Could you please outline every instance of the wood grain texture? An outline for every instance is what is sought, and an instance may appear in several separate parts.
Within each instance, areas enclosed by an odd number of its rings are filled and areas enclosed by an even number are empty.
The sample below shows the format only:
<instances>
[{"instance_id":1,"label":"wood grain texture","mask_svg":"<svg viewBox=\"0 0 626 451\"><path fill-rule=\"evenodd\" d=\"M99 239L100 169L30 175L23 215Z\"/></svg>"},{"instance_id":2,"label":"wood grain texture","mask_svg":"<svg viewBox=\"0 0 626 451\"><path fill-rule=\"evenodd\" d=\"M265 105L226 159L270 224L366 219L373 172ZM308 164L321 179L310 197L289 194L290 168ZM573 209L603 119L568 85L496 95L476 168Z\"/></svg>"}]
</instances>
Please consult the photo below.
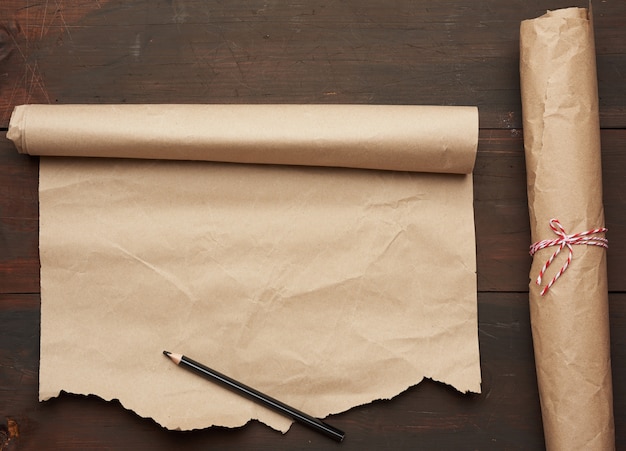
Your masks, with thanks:
<instances>
[{"instance_id":1,"label":"wood grain texture","mask_svg":"<svg viewBox=\"0 0 626 451\"><path fill-rule=\"evenodd\" d=\"M39 327L39 295L0 295L0 320L4 326L0 330L0 394L4 402L0 405L0 419L13 420L19 429L16 450L56 449L204 449L209 446L222 449L337 449L424 449L536 450L544 447L534 367L526 293L479 293L479 331L482 359L483 391L481 395L464 396L446 386L426 381L389 401L378 401L332 417L328 420L348 433L346 440L340 445L296 424L285 436L255 422L235 431L219 428L181 433L166 431L154 423L125 410L116 402L105 402L97 398L62 394L59 398L43 403L37 403L37 386ZM613 292L610 296L612 325L614 388L616 400L624 400L626 392L626 294ZM616 424L626 424L626 404L617 401L615 408ZM618 449L626 445L626 438L618 428Z\"/></svg>"},{"instance_id":2,"label":"wood grain texture","mask_svg":"<svg viewBox=\"0 0 626 451\"><path fill-rule=\"evenodd\" d=\"M38 159L18 154L11 142L6 139L4 132L0 132L0 293L39 293L38 223Z\"/></svg>"},{"instance_id":3,"label":"wood grain texture","mask_svg":"<svg viewBox=\"0 0 626 451\"><path fill-rule=\"evenodd\" d=\"M548 7L587 6L587 2L566 0L517 2L482 0L469 3L456 0L435 1L340 1L292 2L268 1L229 2L194 0L124 0L32 2L5 0L0 7L0 73L4 74L0 87L0 126L6 126L13 105L23 103L206 103L339 103L479 105L482 128L520 128L521 124L518 65L519 21L542 14ZM626 92L621 87L622 74L626 72L623 32L618 30L626 21L626 3L618 1L595 2L602 127L625 127Z\"/></svg>"},{"instance_id":4,"label":"wood grain texture","mask_svg":"<svg viewBox=\"0 0 626 451\"><path fill-rule=\"evenodd\" d=\"M344 429L348 435L341 449L397 449L420 442L424 449L458 449L459 436L472 437L473 446L479 449L539 449L543 442L535 379L526 294L480 294L480 331L483 366L483 394L476 396L464 396L449 388L432 382L425 382L390 401L379 401L331 418L332 424ZM259 424L248 425L241 430L214 429L190 433L167 432L149 420L144 420L125 410L116 402L107 403L94 397L62 395L59 399L37 404L37 387L39 304L37 295L4 295L0 297L2 321L9 328L2 331L3 344L0 350L0 388L11 387L12 391L3 393L4 405L0 405L0 418L12 418L20 427L19 449L37 449L44 442L53 449L127 448L132 449L170 449L174 446L199 448L208 444L220 448L273 449L277 447L323 449L336 447L335 443L298 425L284 436ZM23 350L18 355L14 354L15 349Z\"/></svg>"},{"instance_id":5,"label":"wood grain texture","mask_svg":"<svg viewBox=\"0 0 626 451\"><path fill-rule=\"evenodd\" d=\"M185 433L169 432L110 401L66 394L45 403L37 402L40 316L37 189L38 159L19 155L0 132L0 450L79 449L331 449L427 449L536 450L544 447L528 314L529 231L518 75L519 22L555 8L587 5L587 0L521 1L488 0L427 2L422 0L281 2L277 0L230 2L214 0L3 0L0 4L0 128L7 126L13 106L26 103L329 103L479 105L481 122L479 149L474 175L479 303L479 327L484 393L469 397L427 380L390 401L378 401L332 417L329 422L347 431L346 441L340 446L296 424L284 437L256 422L235 430L215 428ZM604 201L610 246L608 257L617 449L626 449L626 279L626 152L626 92L623 79L626 69L626 2L619 0L595 1L594 6L602 133Z\"/></svg>"}]
</instances>

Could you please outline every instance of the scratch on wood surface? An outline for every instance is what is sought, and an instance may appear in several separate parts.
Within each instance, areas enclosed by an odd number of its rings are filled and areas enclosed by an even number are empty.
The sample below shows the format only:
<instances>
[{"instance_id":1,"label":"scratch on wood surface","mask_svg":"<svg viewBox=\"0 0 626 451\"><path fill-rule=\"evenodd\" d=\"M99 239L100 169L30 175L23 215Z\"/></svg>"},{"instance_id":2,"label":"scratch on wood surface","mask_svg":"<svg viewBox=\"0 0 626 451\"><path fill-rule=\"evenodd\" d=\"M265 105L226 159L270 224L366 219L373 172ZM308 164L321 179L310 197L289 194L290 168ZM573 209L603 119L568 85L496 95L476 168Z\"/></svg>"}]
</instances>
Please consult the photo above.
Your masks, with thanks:
<instances>
[{"instance_id":1,"label":"scratch on wood surface","mask_svg":"<svg viewBox=\"0 0 626 451\"><path fill-rule=\"evenodd\" d=\"M142 47L141 33L137 33L135 37L134 43L130 45L130 52L136 62L140 59Z\"/></svg>"},{"instance_id":2,"label":"scratch on wood surface","mask_svg":"<svg viewBox=\"0 0 626 451\"><path fill-rule=\"evenodd\" d=\"M11 112L14 106L26 103L51 103L51 95L44 81L46 69L41 67L46 61L46 55L42 56L40 51L55 45L60 46L66 42L74 45L77 38L72 31L81 26L80 21L92 11L101 9L112 0L97 0L93 2L69 2L62 0L39 0L35 2L31 0L8 2L20 6L11 11L11 4L8 9L3 9L7 0L0 0L3 12L7 11L9 15L3 16L0 12L0 61L4 70L0 74L0 119L5 128L8 124ZM74 52L75 57L80 61L80 52Z\"/></svg>"},{"instance_id":3,"label":"scratch on wood surface","mask_svg":"<svg viewBox=\"0 0 626 451\"><path fill-rule=\"evenodd\" d=\"M42 39L44 35L45 24L47 15L48 8L48 4L49 0L46 0L45 6L44 9L44 13L43 15L41 28L40 39Z\"/></svg>"},{"instance_id":4,"label":"scratch on wood surface","mask_svg":"<svg viewBox=\"0 0 626 451\"><path fill-rule=\"evenodd\" d=\"M39 69L37 60L32 66L28 61L28 57L18 41L12 33L10 33L14 46L17 50L24 64L24 73L21 78L17 79L14 84L8 104L4 113L6 115L11 108L16 104L16 96L18 92L22 92L18 88L23 82L25 98L19 103L28 103L32 98L33 94L33 90L37 87L41 90L47 102L51 104L43 78ZM28 52L28 39L26 42L26 52Z\"/></svg>"},{"instance_id":5,"label":"scratch on wood surface","mask_svg":"<svg viewBox=\"0 0 626 451\"><path fill-rule=\"evenodd\" d=\"M0 24L0 61L1 61L9 57L13 49L10 37L12 32L9 29L9 27L3 24Z\"/></svg>"},{"instance_id":6,"label":"scratch on wood surface","mask_svg":"<svg viewBox=\"0 0 626 451\"><path fill-rule=\"evenodd\" d=\"M178 0L174 0L172 3L172 12L173 10L172 22L179 25L185 23L190 16L187 11L185 3Z\"/></svg>"},{"instance_id":7,"label":"scratch on wood surface","mask_svg":"<svg viewBox=\"0 0 626 451\"><path fill-rule=\"evenodd\" d=\"M21 103L28 103L32 98L34 89L39 88L45 97L47 102L50 103L46 87L44 83L42 75L39 69L38 60L34 64L30 64L28 55L30 52L30 39L28 35L30 28L28 13L25 18L26 22L26 27L24 35L25 39L22 43L16 38L16 34L22 30L16 26L16 33L9 33L13 46L17 51L24 64L24 73L21 78L16 80L12 90L10 99L7 106L10 109L14 104L18 91L17 87L23 83L24 89L24 98ZM46 14L44 12L44 21L42 24L42 33L44 28Z\"/></svg>"},{"instance_id":8,"label":"scratch on wood surface","mask_svg":"<svg viewBox=\"0 0 626 451\"><path fill-rule=\"evenodd\" d=\"M55 0L56 12L58 15L62 24L63 24L63 28L67 34L70 41L71 42L73 42L72 36L68 25L63 14L63 0Z\"/></svg>"}]
</instances>

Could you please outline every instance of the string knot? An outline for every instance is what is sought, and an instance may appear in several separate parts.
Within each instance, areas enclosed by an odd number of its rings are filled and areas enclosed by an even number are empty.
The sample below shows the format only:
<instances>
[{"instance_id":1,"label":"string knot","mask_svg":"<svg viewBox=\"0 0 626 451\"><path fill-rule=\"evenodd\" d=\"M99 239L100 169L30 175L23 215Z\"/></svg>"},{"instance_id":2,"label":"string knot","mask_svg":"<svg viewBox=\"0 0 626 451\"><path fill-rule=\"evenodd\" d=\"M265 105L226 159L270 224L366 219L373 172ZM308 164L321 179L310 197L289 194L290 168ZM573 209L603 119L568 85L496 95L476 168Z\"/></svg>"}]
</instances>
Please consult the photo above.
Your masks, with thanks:
<instances>
[{"instance_id":1,"label":"string knot","mask_svg":"<svg viewBox=\"0 0 626 451\"><path fill-rule=\"evenodd\" d=\"M559 237L555 239L538 241L530 246L530 255L532 256L540 250L554 246L558 246L557 250L555 251L542 267L536 280L536 285L541 285L545 272L562 250L567 247L569 251L567 259L561 268L547 285L542 290L540 294L542 296L547 292L568 268L573 258L573 245L590 245L597 246L608 249L608 241L605 237L593 236L601 233L605 233L608 229L603 227L568 235L558 219L553 218L549 222L550 227L554 233Z\"/></svg>"}]
</instances>

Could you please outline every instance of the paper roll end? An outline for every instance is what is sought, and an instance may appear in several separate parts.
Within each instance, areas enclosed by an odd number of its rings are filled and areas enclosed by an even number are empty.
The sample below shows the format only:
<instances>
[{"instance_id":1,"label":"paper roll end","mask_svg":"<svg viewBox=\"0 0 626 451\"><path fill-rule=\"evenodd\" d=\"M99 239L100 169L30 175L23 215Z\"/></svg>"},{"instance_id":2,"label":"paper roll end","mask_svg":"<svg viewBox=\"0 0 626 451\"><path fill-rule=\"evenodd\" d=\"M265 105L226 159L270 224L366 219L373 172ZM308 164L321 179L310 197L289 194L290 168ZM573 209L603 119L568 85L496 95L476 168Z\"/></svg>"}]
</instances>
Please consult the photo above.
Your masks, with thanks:
<instances>
[{"instance_id":1,"label":"paper roll end","mask_svg":"<svg viewBox=\"0 0 626 451\"><path fill-rule=\"evenodd\" d=\"M19 153L28 154L25 142L24 124L25 120L26 105L15 106L11 116L6 137L14 143Z\"/></svg>"}]
</instances>

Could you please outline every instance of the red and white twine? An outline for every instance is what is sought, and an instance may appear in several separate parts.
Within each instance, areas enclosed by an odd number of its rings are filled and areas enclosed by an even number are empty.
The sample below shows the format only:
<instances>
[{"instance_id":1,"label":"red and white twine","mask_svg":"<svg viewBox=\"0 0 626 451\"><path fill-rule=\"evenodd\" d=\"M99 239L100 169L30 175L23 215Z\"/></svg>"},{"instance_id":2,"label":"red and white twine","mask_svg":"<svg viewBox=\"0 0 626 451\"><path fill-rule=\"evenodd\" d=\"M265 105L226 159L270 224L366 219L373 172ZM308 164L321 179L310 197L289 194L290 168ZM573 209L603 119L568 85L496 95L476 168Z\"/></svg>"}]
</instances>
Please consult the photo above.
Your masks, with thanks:
<instances>
[{"instance_id":1,"label":"red and white twine","mask_svg":"<svg viewBox=\"0 0 626 451\"><path fill-rule=\"evenodd\" d=\"M547 292L568 268L573 258L573 245L590 245L597 246L608 249L608 241L605 237L591 236L601 233L605 233L608 229L603 227L569 235L565 231L558 219L552 218L549 223L551 228L558 237L558 238L550 240L543 240L535 243L530 246L530 255L532 256L540 250L554 246L558 246L558 248L546 262L540 271L535 284L540 285L547 269L551 265L554 260L566 246L569 250L569 254L567 259L561 268L547 285L542 290L540 294L542 296Z\"/></svg>"}]
</instances>

